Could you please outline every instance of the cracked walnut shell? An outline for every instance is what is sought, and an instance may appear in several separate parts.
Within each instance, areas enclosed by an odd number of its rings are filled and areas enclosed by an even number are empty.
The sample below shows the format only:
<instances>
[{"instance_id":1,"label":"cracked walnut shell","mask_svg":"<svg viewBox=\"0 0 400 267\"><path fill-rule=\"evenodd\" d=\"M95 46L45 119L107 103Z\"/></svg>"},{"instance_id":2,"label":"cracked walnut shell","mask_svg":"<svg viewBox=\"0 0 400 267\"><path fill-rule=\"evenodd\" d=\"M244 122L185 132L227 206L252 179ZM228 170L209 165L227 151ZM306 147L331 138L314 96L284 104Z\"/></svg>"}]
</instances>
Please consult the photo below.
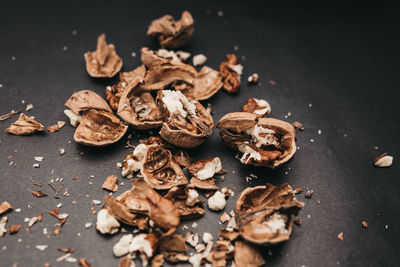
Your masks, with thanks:
<instances>
[{"instance_id":1,"label":"cracked walnut shell","mask_svg":"<svg viewBox=\"0 0 400 267\"><path fill-rule=\"evenodd\" d=\"M21 113L17 120L13 123L6 130L6 132L16 135L26 135L34 133L38 131L44 131L44 126L40 123L24 114L25 113Z\"/></svg>"},{"instance_id":2,"label":"cracked walnut shell","mask_svg":"<svg viewBox=\"0 0 400 267\"><path fill-rule=\"evenodd\" d=\"M79 125L75 131L74 138L76 142L84 145L93 146L102 146L109 145L116 142L122 138L126 132L128 128L128 126L124 124L116 117L112 113L101 110L89 109L83 113L82 119Z\"/></svg>"},{"instance_id":3,"label":"cracked walnut shell","mask_svg":"<svg viewBox=\"0 0 400 267\"><path fill-rule=\"evenodd\" d=\"M296 151L295 134L295 130L293 126L287 122L271 118L259 118L255 113L237 112L233 112L225 115L219 122L217 126L220 130L220 135L224 142L227 146L242 153L240 160L243 164L257 166L265 166L271 168L275 168L290 160L294 155Z\"/></svg>"},{"instance_id":4,"label":"cracked walnut shell","mask_svg":"<svg viewBox=\"0 0 400 267\"><path fill-rule=\"evenodd\" d=\"M226 60L221 63L220 64L219 70L223 78L223 87L228 93L235 94L239 92L241 82L240 81L243 67L242 65L237 63L237 56L233 54L227 54L226 56Z\"/></svg>"},{"instance_id":5,"label":"cracked walnut shell","mask_svg":"<svg viewBox=\"0 0 400 267\"><path fill-rule=\"evenodd\" d=\"M169 48L178 48L182 46L188 42L193 34L194 30L194 21L190 12L185 10L182 15L180 20L176 21L174 19L171 15L165 15L162 17L152 21L147 31L147 35L151 35L156 37L161 46Z\"/></svg>"},{"instance_id":6,"label":"cracked walnut shell","mask_svg":"<svg viewBox=\"0 0 400 267\"><path fill-rule=\"evenodd\" d=\"M181 148L191 148L196 147L205 142L209 136L211 136L214 125L212 117L198 101L194 101L188 100L180 91L162 90L157 94L157 102L164 116L164 122L160 131L160 136L169 143Z\"/></svg>"},{"instance_id":7,"label":"cracked walnut shell","mask_svg":"<svg viewBox=\"0 0 400 267\"><path fill-rule=\"evenodd\" d=\"M286 184L279 186L275 186L269 183L264 186L259 186L246 188L240 195L237 200L235 206L236 220L241 236L246 240L253 243L263 245L270 245L280 243L289 240L292 229L294 218L298 213L303 206L304 208L304 203L299 201L294 198L294 193L290 185Z\"/></svg>"},{"instance_id":8,"label":"cracked walnut shell","mask_svg":"<svg viewBox=\"0 0 400 267\"><path fill-rule=\"evenodd\" d=\"M123 62L121 58L116 54L114 44L106 44L106 37L104 33L98 36L97 43L97 47L96 51L90 52L85 53L84 55L86 63L86 69L90 76L95 77L107 77L109 78L115 76L120 70L122 66Z\"/></svg>"},{"instance_id":9,"label":"cracked walnut shell","mask_svg":"<svg viewBox=\"0 0 400 267\"><path fill-rule=\"evenodd\" d=\"M65 102L65 106L66 106L76 114L78 115L83 111L90 109L103 110L108 112L112 112L112 111L106 101L99 95L93 91L89 90L82 90L77 92L76 92Z\"/></svg>"}]
</instances>

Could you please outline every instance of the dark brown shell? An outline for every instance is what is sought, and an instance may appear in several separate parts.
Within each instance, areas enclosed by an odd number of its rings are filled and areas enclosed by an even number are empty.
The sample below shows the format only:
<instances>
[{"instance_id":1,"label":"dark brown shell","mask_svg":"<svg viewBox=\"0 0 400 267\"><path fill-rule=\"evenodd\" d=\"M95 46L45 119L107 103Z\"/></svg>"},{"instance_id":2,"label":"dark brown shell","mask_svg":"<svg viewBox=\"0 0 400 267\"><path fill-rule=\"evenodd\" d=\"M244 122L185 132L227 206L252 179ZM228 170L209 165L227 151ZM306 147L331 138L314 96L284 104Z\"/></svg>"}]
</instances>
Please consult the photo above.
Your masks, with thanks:
<instances>
[{"instance_id":1,"label":"dark brown shell","mask_svg":"<svg viewBox=\"0 0 400 267\"><path fill-rule=\"evenodd\" d=\"M207 111L199 102L195 102L196 110L196 115L188 115L184 118L178 114L169 114L168 110L162 100L162 91L159 91L157 98L157 102L161 111L164 115L164 122L160 131L160 136L169 143L182 148L191 148L199 146L207 140L209 136L211 136L214 123L211 115Z\"/></svg>"},{"instance_id":2,"label":"dark brown shell","mask_svg":"<svg viewBox=\"0 0 400 267\"><path fill-rule=\"evenodd\" d=\"M194 188L191 186L186 185L184 188L183 186L175 187L171 188L168 192L164 197L171 200L179 211L182 219L191 219L200 217L204 215L205 214L205 210L204 209L200 207L201 203L202 202L194 204L196 205L190 206L186 205L187 193L189 189Z\"/></svg>"},{"instance_id":3,"label":"dark brown shell","mask_svg":"<svg viewBox=\"0 0 400 267\"><path fill-rule=\"evenodd\" d=\"M17 120L10 125L11 126L6 129L6 132L16 135L26 135L31 134L38 131L42 131L44 130L44 126L40 123L29 117L23 113L21 113Z\"/></svg>"},{"instance_id":4,"label":"dark brown shell","mask_svg":"<svg viewBox=\"0 0 400 267\"><path fill-rule=\"evenodd\" d=\"M94 92L90 90L80 90L82 91L75 92L65 103L65 105L75 113L78 114L83 111L90 109L103 110L105 111L112 112L112 111L107 103L101 96Z\"/></svg>"},{"instance_id":5,"label":"dark brown shell","mask_svg":"<svg viewBox=\"0 0 400 267\"><path fill-rule=\"evenodd\" d=\"M116 117L112 113L101 110L89 109L90 110L84 111L81 122L77 128L74 135L74 140L79 143L90 146L104 146L109 145L116 142L122 138L126 132L128 128L128 126L124 124Z\"/></svg>"},{"instance_id":6,"label":"dark brown shell","mask_svg":"<svg viewBox=\"0 0 400 267\"><path fill-rule=\"evenodd\" d=\"M219 122L217 126L220 130L220 135L226 145L234 150L238 150L238 144L250 141L252 137L247 134L244 131L258 125L262 127L274 130L280 137L280 146L274 150L265 150L259 149L259 151L266 160L261 162L252 161L248 164L256 166L265 166L271 168L275 168L289 161L294 155L297 149L295 139L296 134L294 128L291 124L284 121L272 118L259 118L255 113L239 112L234 112L225 115Z\"/></svg>"},{"instance_id":7,"label":"dark brown shell","mask_svg":"<svg viewBox=\"0 0 400 267\"><path fill-rule=\"evenodd\" d=\"M153 145L148 145L146 154L145 159L141 165L141 173L143 176L145 181L153 188L161 190L169 189L175 186L187 184L187 180L182 170L178 164L174 160L170 151L162 146L155 144Z\"/></svg>"},{"instance_id":8,"label":"dark brown shell","mask_svg":"<svg viewBox=\"0 0 400 267\"><path fill-rule=\"evenodd\" d=\"M220 62L220 67L219 69L221 74L223 78L223 87L228 93L235 94L239 92L240 86L241 85L238 73L229 68L230 65L236 65L237 63L237 56L233 54L227 54L226 56L226 60L221 63Z\"/></svg>"},{"instance_id":9,"label":"dark brown shell","mask_svg":"<svg viewBox=\"0 0 400 267\"><path fill-rule=\"evenodd\" d=\"M183 11L182 15L180 20L176 21L174 19L171 15L166 15L158 19L152 21L152 22L148 29L147 34L148 35L156 36L161 46L169 48L178 48L182 46L188 42L193 34L194 30L194 21L189 11Z\"/></svg>"},{"instance_id":10,"label":"dark brown shell","mask_svg":"<svg viewBox=\"0 0 400 267\"><path fill-rule=\"evenodd\" d=\"M116 54L114 45L112 44L107 45L105 37L105 34L101 34L97 40L97 47L96 51L90 52L85 53L84 55L86 63L86 69L90 76L95 77L112 77L116 75L120 70L122 66L123 62L121 58Z\"/></svg>"},{"instance_id":11,"label":"dark brown shell","mask_svg":"<svg viewBox=\"0 0 400 267\"><path fill-rule=\"evenodd\" d=\"M294 193L290 185L284 184L278 187L268 183L266 186L258 186L251 188L246 188L237 199L235 207L236 219L237 224L242 237L246 240L253 243L265 245L277 244L285 241L289 239L292 230L292 226L294 218L298 213L303 206L304 208L304 203L299 201L294 198ZM288 233L279 233L279 231L275 233L262 232L262 230L268 227L263 224L270 216L278 212L287 216L286 229Z\"/></svg>"},{"instance_id":12,"label":"dark brown shell","mask_svg":"<svg viewBox=\"0 0 400 267\"><path fill-rule=\"evenodd\" d=\"M139 83L139 79L137 79L136 84L132 83L130 87L124 91L121 97L118 107L118 115L126 122L133 126L132 127L136 129L143 130L151 129L161 127L162 123L162 115L158 107L155 102L153 97L150 92L142 91L138 90L137 86Z\"/></svg>"}]
</instances>

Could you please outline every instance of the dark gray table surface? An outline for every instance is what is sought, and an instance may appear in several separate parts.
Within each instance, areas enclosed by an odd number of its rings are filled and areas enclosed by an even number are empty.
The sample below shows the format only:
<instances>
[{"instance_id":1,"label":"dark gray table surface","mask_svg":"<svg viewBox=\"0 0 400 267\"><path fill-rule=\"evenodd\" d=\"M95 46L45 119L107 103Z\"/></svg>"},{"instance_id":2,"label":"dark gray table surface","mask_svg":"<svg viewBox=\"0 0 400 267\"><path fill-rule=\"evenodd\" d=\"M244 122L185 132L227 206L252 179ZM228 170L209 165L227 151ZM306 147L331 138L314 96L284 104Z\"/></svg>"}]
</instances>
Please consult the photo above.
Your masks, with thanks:
<instances>
[{"instance_id":1,"label":"dark gray table surface","mask_svg":"<svg viewBox=\"0 0 400 267\"><path fill-rule=\"evenodd\" d=\"M400 197L399 136L398 87L400 82L398 8L382 3L321 4L298 2L280 2L183 1L179 2L161 1L62 1L2 1L0 11L0 115L14 109L23 110L29 102L35 107L26 114L34 116L47 127L59 120L65 120L63 103L75 90L92 89L103 96L105 87L118 81L91 79L86 72L83 53L95 49L97 36L105 31L107 40L115 44L118 53L124 60L123 72L140 65L139 51L142 46L158 47L153 39L145 35L149 22L167 12L177 17L184 8L190 10L196 20L194 39L183 49L194 54L203 53L208 57L206 64L216 69L226 53L236 52L244 68L243 81L255 71L261 76L258 86L248 86L244 81L238 96L231 96L222 91L203 104L211 103L214 109L213 117L216 122L226 113L238 111L248 97L266 98L272 106L271 117L304 123L305 131L298 134L298 152L290 163L276 170L243 166L235 157L236 153L223 146L217 129L206 143L189 152L196 160L218 155L228 172L219 184L231 187L237 193L228 200L226 211L232 210L237 196L243 188L269 182L277 185L286 183L315 191L312 199L305 199L304 193L297 197L306 203L299 216L304 221L301 227L295 226L290 241L278 246L264 249L267 266L398 266ZM131 151L124 148L126 139L104 149L82 147L73 141L74 128L68 124L61 131L23 137L10 135L4 131L17 117L0 122L0 201L8 201L22 212L8 212L9 224L24 224L18 234L0 238L0 266L11 266L16 262L21 266L42 266L46 261L55 266L78 265L71 263L56 263L56 258L62 255L56 247L71 247L75 249L74 257L92 260L92 266L117 266L118 259L113 256L112 247L122 234L108 238L98 233L94 226L85 230L84 223L97 221L90 211L92 199L102 200L107 193L100 188L106 176L115 174L123 184L117 195L130 187L115 167ZM58 204L62 203L61 211L70 215L60 234L49 238L42 234L43 227L54 231L56 219L46 212ZM221 226L218 219L221 214L206 210L206 215L196 221L199 225L194 232L210 231L216 237ZM62 177L71 195L55 200L47 181ZM386 169L373 167L373 159L385 151L395 157L393 166ZM24 219L43 212L43 220L32 228L30 235L26 235ZM44 184L41 190L51 196L39 199L31 195L30 191L39 190L28 180L29 175ZM44 156L39 168L33 168L34 156ZM245 179L251 172L260 177L249 184ZM148 134L130 130L136 141ZM45 251L36 250L35 245L49 245ZM336 238L340 232L345 233L343 242ZM368 221L368 229L362 228L361 220ZM59 156L59 148L64 148L68 154ZM192 230L192 221L182 222ZM275 86L268 84L269 79L277 82ZM217 11L223 11L223 17L217 16Z\"/></svg>"}]
</instances>

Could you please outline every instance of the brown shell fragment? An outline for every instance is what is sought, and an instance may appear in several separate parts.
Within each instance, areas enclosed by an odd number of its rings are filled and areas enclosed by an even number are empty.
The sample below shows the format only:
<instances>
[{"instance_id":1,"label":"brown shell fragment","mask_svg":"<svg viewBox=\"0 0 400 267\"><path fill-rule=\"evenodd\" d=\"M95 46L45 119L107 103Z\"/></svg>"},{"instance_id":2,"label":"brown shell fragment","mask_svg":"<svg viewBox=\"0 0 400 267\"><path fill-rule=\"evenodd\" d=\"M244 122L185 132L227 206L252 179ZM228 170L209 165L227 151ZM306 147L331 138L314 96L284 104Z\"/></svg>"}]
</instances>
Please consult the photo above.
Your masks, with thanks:
<instances>
[{"instance_id":1,"label":"brown shell fragment","mask_svg":"<svg viewBox=\"0 0 400 267\"><path fill-rule=\"evenodd\" d=\"M123 257L121 258L119 263L118 266L119 267L131 267L133 262L132 259L128 256Z\"/></svg>"},{"instance_id":2,"label":"brown shell fragment","mask_svg":"<svg viewBox=\"0 0 400 267\"><path fill-rule=\"evenodd\" d=\"M255 244L270 245L280 243L289 240L292 229L294 218L298 213L303 206L304 208L304 203L299 201L294 198L294 193L290 185L284 184L278 187L268 183L267 185L246 188L237 199L235 207L236 215L236 220L241 236L246 240Z\"/></svg>"},{"instance_id":3,"label":"brown shell fragment","mask_svg":"<svg viewBox=\"0 0 400 267\"><path fill-rule=\"evenodd\" d=\"M102 186L102 188L107 190L109 191L116 192L118 190L117 179L118 179L117 176L113 175L111 175L107 177Z\"/></svg>"},{"instance_id":4,"label":"brown shell fragment","mask_svg":"<svg viewBox=\"0 0 400 267\"><path fill-rule=\"evenodd\" d=\"M78 264L83 267L90 267L89 261L88 263L87 260L82 258L81 258L79 259L78 260Z\"/></svg>"},{"instance_id":5,"label":"brown shell fragment","mask_svg":"<svg viewBox=\"0 0 400 267\"><path fill-rule=\"evenodd\" d=\"M156 37L161 46L169 48L178 48L182 46L188 42L193 34L194 30L194 21L190 12L185 10L182 15L180 20L176 21L174 19L171 15L165 15L162 17L152 21L147 31L147 35L151 35Z\"/></svg>"},{"instance_id":6,"label":"brown shell fragment","mask_svg":"<svg viewBox=\"0 0 400 267\"><path fill-rule=\"evenodd\" d=\"M10 225L8 228L8 233L10 234L14 234L18 232L22 226L23 225Z\"/></svg>"},{"instance_id":7,"label":"brown shell fragment","mask_svg":"<svg viewBox=\"0 0 400 267\"><path fill-rule=\"evenodd\" d=\"M146 73L146 69L144 65L142 65L129 72L120 72L119 76L120 80L116 85L111 86L107 86L105 92L105 98L108 103L113 110L117 110L119 105L120 99L124 91L128 88L133 87L143 80Z\"/></svg>"},{"instance_id":8,"label":"brown shell fragment","mask_svg":"<svg viewBox=\"0 0 400 267\"><path fill-rule=\"evenodd\" d=\"M173 157L176 162L181 166L183 167L187 167L191 165L193 160L187 153L186 151L182 150L178 150L173 152Z\"/></svg>"},{"instance_id":9,"label":"brown shell fragment","mask_svg":"<svg viewBox=\"0 0 400 267\"><path fill-rule=\"evenodd\" d=\"M264 117L268 116L271 111L271 108L268 102L262 99L250 98L248 98L246 103L245 104L242 108L243 113L244 112L253 113L260 117Z\"/></svg>"},{"instance_id":10,"label":"brown shell fragment","mask_svg":"<svg viewBox=\"0 0 400 267\"><path fill-rule=\"evenodd\" d=\"M179 211L175 206L173 202L163 197L153 190L147 192L147 197L150 208L149 213L149 217L160 227L165 230L175 229L179 226L180 220L180 215Z\"/></svg>"},{"instance_id":11,"label":"brown shell fragment","mask_svg":"<svg viewBox=\"0 0 400 267\"><path fill-rule=\"evenodd\" d=\"M243 112L233 112L225 115L219 122L217 126L220 130L220 135L224 142L227 146L242 153L240 161L246 165L261 166L265 166L271 168L275 168L289 161L294 155L296 151L295 135L295 130L293 126L287 122L271 118L259 118L256 114Z\"/></svg>"},{"instance_id":12,"label":"brown shell fragment","mask_svg":"<svg viewBox=\"0 0 400 267\"><path fill-rule=\"evenodd\" d=\"M159 240L158 247L163 254L168 257L169 256L179 253L184 253L187 251L187 247L185 241L185 239L179 234L174 234L176 233L168 235L163 235Z\"/></svg>"},{"instance_id":13,"label":"brown shell fragment","mask_svg":"<svg viewBox=\"0 0 400 267\"><path fill-rule=\"evenodd\" d=\"M84 112L82 118L81 122L77 128L74 135L74 140L78 143L85 145L92 146L104 146L112 144L116 142L122 138L126 132L128 128L128 126L124 124L116 117L112 113L100 110L91 109Z\"/></svg>"},{"instance_id":14,"label":"brown shell fragment","mask_svg":"<svg viewBox=\"0 0 400 267\"><path fill-rule=\"evenodd\" d=\"M239 266L256 267L262 266L266 263L262 256L261 252L257 249L249 244L249 243L242 241L236 241L235 244L235 252L234 257L235 265L239 267Z\"/></svg>"},{"instance_id":15,"label":"brown shell fragment","mask_svg":"<svg viewBox=\"0 0 400 267\"><path fill-rule=\"evenodd\" d=\"M119 102L118 109L118 115L126 122L133 126L132 127L136 129L143 130L151 129L161 127L162 123L162 115L159 108L156 104L154 99L150 92L138 90L137 86L141 80L137 79L134 83L131 84L129 88L125 89L123 93Z\"/></svg>"},{"instance_id":16,"label":"brown shell fragment","mask_svg":"<svg viewBox=\"0 0 400 267\"><path fill-rule=\"evenodd\" d=\"M143 83L139 87L144 90L154 90L165 89L169 87L182 92L188 99L195 100L204 100L208 99L218 92L223 85L221 73L209 67L205 66L199 72L192 66L184 63L168 62L161 62L162 60L157 61L152 59L154 61L147 73ZM159 62L159 64L153 63L155 62Z\"/></svg>"},{"instance_id":17,"label":"brown shell fragment","mask_svg":"<svg viewBox=\"0 0 400 267\"><path fill-rule=\"evenodd\" d=\"M12 206L6 201L5 201L1 203L0 206L0 215L12 209Z\"/></svg>"},{"instance_id":18,"label":"brown shell fragment","mask_svg":"<svg viewBox=\"0 0 400 267\"><path fill-rule=\"evenodd\" d=\"M218 190L218 186L216 185L215 180L214 178L207 179L205 180L201 180L195 177L192 177L190 180L190 184L194 186L199 189L206 190Z\"/></svg>"},{"instance_id":19,"label":"brown shell fragment","mask_svg":"<svg viewBox=\"0 0 400 267\"><path fill-rule=\"evenodd\" d=\"M33 191L35 192L31 192L33 196L40 198L45 197L49 196L48 195L40 191Z\"/></svg>"},{"instance_id":20,"label":"brown shell fragment","mask_svg":"<svg viewBox=\"0 0 400 267\"><path fill-rule=\"evenodd\" d=\"M235 66L241 66L241 65L237 63L237 56L234 54L227 54L226 56L226 60L220 63L219 71L223 78L223 87L228 93L235 94L239 92L240 86L241 85L240 78L241 73L239 73L235 70Z\"/></svg>"},{"instance_id":21,"label":"brown shell fragment","mask_svg":"<svg viewBox=\"0 0 400 267\"><path fill-rule=\"evenodd\" d=\"M6 132L17 135L26 135L34 133L38 131L42 131L44 130L44 126L40 123L24 114L25 113L21 113L17 120L13 123L6 130Z\"/></svg>"},{"instance_id":22,"label":"brown shell fragment","mask_svg":"<svg viewBox=\"0 0 400 267\"><path fill-rule=\"evenodd\" d=\"M90 76L95 77L112 77L116 75L120 70L123 62L121 58L116 54L114 44L106 44L106 37L104 33L98 36L97 43L97 47L96 51L90 52L85 53L84 55L86 63L86 69Z\"/></svg>"},{"instance_id":23,"label":"brown shell fragment","mask_svg":"<svg viewBox=\"0 0 400 267\"><path fill-rule=\"evenodd\" d=\"M93 91L89 90L82 90L77 92L76 92L65 102L65 106L66 106L76 114L79 114L84 111L91 109L102 110L110 112L112 112L112 111L106 101L99 95Z\"/></svg>"},{"instance_id":24,"label":"brown shell fragment","mask_svg":"<svg viewBox=\"0 0 400 267\"><path fill-rule=\"evenodd\" d=\"M199 102L187 99L181 92L166 90L161 90L157 96L157 102L161 111L164 115L164 122L160 132L160 136L169 143L181 148L191 148L196 147L205 142L212 133L212 131L214 124L212 117Z\"/></svg>"},{"instance_id":25,"label":"brown shell fragment","mask_svg":"<svg viewBox=\"0 0 400 267\"><path fill-rule=\"evenodd\" d=\"M188 203L188 199L189 197L188 193L189 189L193 189L192 187L188 186L184 187L180 186L181 187L175 187L171 188L165 196L165 198L169 199L174 203L175 207L179 210L180 216L183 219L188 219L197 218L202 216L205 214L205 210L199 206L203 203L198 199L196 200L198 201L192 203Z\"/></svg>"},{"instance_id":26,"label":"brown shell fragment","mask_svg":"<svg viewBox=\"0 0 400 267\"><path fill-rule=\"evenodd\" d=\"M145 181L153 188L161 190L169 189L175 186L187 184L187 180L182 170L178 164L174 160L170 151L162 146L156 144L147 146L147 150L142 164L140 169Z\"/></svg>"}]
</instances>

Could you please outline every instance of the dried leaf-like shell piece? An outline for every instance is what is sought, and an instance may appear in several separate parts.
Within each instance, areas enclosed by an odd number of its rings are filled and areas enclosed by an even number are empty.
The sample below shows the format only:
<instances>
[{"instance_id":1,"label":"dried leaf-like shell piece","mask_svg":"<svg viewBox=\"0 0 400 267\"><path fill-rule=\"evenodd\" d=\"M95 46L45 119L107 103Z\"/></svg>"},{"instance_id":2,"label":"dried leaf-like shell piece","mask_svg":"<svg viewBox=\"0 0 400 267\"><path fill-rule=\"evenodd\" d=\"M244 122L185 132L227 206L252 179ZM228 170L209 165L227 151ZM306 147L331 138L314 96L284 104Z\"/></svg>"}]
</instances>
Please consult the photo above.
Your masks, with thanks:
<instances>
[{"instance_id":1,"label":"dried leaf-like shell piece","mask_svg":"<svg viewBox=\"0 0 400 267\"><path fill-rule=\"evenodd\" d=\"M174 160L170 151L162 146L158 145L149 145L142 163L140 169L145 181L153 188L162 190L165 189L169 189L174 186L187 184L187 180L182 170L178 164Z\"/></svg>"},{"instance_id":2,"label":"dried leaf-like shell piece","mask_svg":"<svg viewBox=\"0 0 400 267\"><path fill-rule=\"evenodd\" d=\"M165 63L169 63L178 64L190 57L190 53L182 51L180 51L176 52L172 50L160 49L156 51L151 50L147 47L142 47L141 50L141 60L144 65L149 68L158 65Z\"/></svg>"},{"instance_id":3,"label":"dried leaf-like shell piece","mask_svg":"<svg viewBox=\"0 0 400 267\"><path fill-rule=\"evenodd\" d=\"M154 99L150 92L142 91L137 90L136 86L132 86L125 90L122 95L118 107L118 114L123 120L131 125L136 129L143 130L151 129L161 127L162 123L162 115L159 108L156 104Z\"/></svg>"},{"instance_id":4,"label":"dried leaf-like shell piece","mask_svg":"<svg viewBox=\"0 0 400 267\"><path fill-rule=\"evenodd\" d=\"M156 36L161 46L169 48L178 48L182 46L188 42L193 34L194 30L194 21L189 11L183 11L182 15L180 20L176 21L174 19L171 15L165 15L159 19L153 20L148 29L147 34L148 35Z\"/></svg>"},{"instance_id":5,"label":"dried leaf-like shell piece","mask_svg":"<svg viewBox=\"0 0 400 267\"><path fill-rule=\"evenodd\" d=\"M246 240L253 243L266 245L271 244L276 244L288 240L292 230L292 226L294 218L302 207L304 207L304 203L299 201L294 198L294 193L290 185L284 184L278 187L268 183L267 185L263 186L250 187L244 190L237 199L235 208L236 212L236 220L242 237Z\"/></svg>"},{"instance_id":6,"label":"dried leaf-like shell piece","mask_svg":"<svg viewBox=\"0 0 400 267\"><path fill-rule=\"evenodd\" d=\"M158 92L157 101L165 118L165 121L160 131L160 136L169 143L182 148L192 148L198 146L206 141L208 137L212 134L212 129L214 125L212 117L199 102L189 100L179 91L164 90Z\"/></svg>"},{"instance_id":7,"label":"dried leaf-like shell piece","mask_svg":"<svg viewBox=\"0 0 400 267\"><path fill-rule=\"evenodd\" d=\"M144 65L142 65L129 72L120 72L119 76L120 80L116 85L111 86L107 86L105 92L105 98L113 110L117 110L119 105L120 99L125 89L130 88L135 86L144 79L146 73L146 69Z\"/></svg>"},{"instance_id":8,"label":"dried leaf-like shell piece","mask_svg":"<svg viewBox=\"0 0 400 267\"><path fill-rule=\"evenodd\" d=\"M122 138L126 132L128 128L128 126L124 124L116 117L111 113L100 110L91 109L83 112L82 120L75 132L74 137L75 141L84 145L95 146L102 146L109 145L116 142Z\"/></svg>"},{"instance_id":9,"label":"dried leaf-like shell piece","mask_svg":"<svg viewBox=\"0 0 400 267\"><path fill-rule=\"evenodd\" d=\"M89 90L82 90L77 92L76 92L65 102L65 106L66 106L76 114L80 114L80 112L90 109L102 110L110 112L112 112L112 111L106 101L99 95L93 91Z\"/></svg>"},{"instance_id":10,"label":"dried leaf-like shell piece","mask_svg":"<svg viewBox=\"0 0 400 267\"><path fill-rule=\"evenodd\" d=\"M295 129L291 124L277 119L269 118L259 118L255 113L237 112L226 114L220 121L217 127L219 128L221 137L227 146L239 151L243 154L239 160L246 165L263 166L273 168L277 167L291 159L296 152L295 135Z\"/></svg>"},{"instance_id":11,"label":"dried leaf-like shell piece","mask_svg":"<svg viewBox=\"0 0 400 267\"><path fill-rule=\"evenodd\" d=\"M236 266L240 266L255 267L262 266L265 264L265 260L263 259L262 255L259 250L250 245L249 243L241 241L236 241L235 244L235 251L234 258L235 264Z\"/></svg>"},{"instance_id":12,"label":"dried leaf-like shell piece","mask_svg":"<svg viewBox=\"0 0 400 267\"><path fill-rule=\"evenodd\" d=\"M114 44L106 44L106 38L105 34L101 34L97 40L97 47L96 51L90 52L85 53L84 55L86 62L86 69L90 76L95 77L112 77L116 75L120 70L123 62L121 58L116 54Z\"/></svg>"},{"instance_id":13,"label":"dried leaf-like shell piece","mask_svg":"<svg viewBox=\"0 0 400 267\"><path fill-rule=\"evenodd\" d=\"M242 107L242 111L244 112L253 113L259 116L260 117L264 117L268 116L271 111L271 107L269 103L266 100L253 98L248 98L246 104Z\"/></svg>"},{"instance_id":14,"label":"dried leaf-like shell piece","mask_svg":"<svg viewBox=\"0 0 400 267\"><path fill-rule=\"evenodd\" d=\"M18 121L16 121L10 125L10 127L6 129L6 132L17 135L26 135L31 134L38 131L42 131L44 130L44 126L40 123L29 117L23 113L21 113L17 120Z\"/></svg>"},{"instance_id":15,"label":"dried leaf-like shell piece","mask_svg":"<svg viewBox=\"0 0 400 267\"><path fill-rule=\"evenodd\" d=\"M223 88L229 93L230 93L234 94L239 92L240 85L241 83L240 81L242 73L243 66L242 65L237 63L237 56L233 54L227 54L226 56L226 60L221 63L220 62L220 66L219 70L221 74L223 77Z\"/></svg>"}]
</instances>

